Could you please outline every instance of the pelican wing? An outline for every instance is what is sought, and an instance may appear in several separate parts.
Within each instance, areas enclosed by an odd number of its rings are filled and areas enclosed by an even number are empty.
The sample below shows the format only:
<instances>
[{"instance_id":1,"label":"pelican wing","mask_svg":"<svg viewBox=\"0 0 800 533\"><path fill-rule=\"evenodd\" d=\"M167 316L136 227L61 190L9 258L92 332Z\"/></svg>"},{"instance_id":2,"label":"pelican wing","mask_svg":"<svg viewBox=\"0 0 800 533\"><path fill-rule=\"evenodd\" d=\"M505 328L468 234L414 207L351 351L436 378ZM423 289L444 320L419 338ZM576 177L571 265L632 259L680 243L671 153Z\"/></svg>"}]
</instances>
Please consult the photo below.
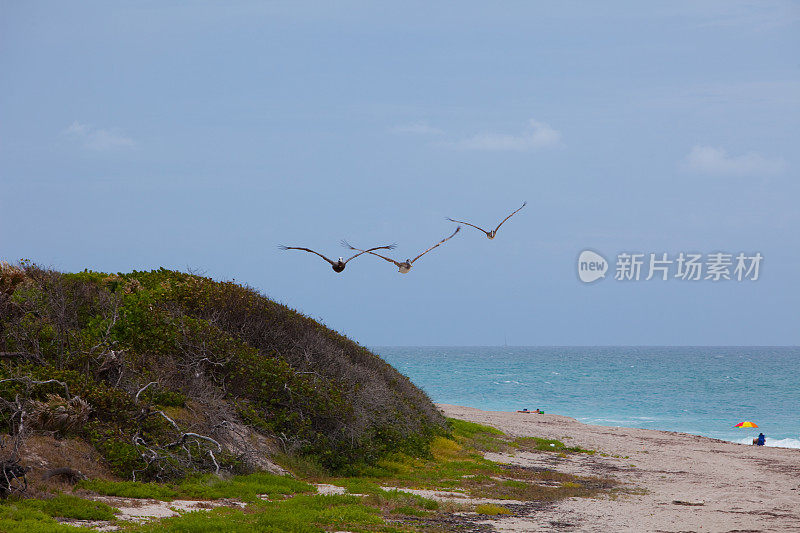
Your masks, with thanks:
<instances>
[{"instance_id":1,"label":"pelican wing","mask_svg":"<svg viewBox=\"0 0 800 533\"><path fill-rule=\"evenodd\" d=\"M394 260L381 255L374 252L371 250L380 249L393 249L395 245L391 245L391 247L378 247L366 250L364 250L354 247L348 242L346 240L342 240L341 242L343 246L352 250L359 251L360 253L355 255L348 259L348 261L353 258L366 253L379 257L385 260L394 264L399 267L401 264Z\"/></svg>"},{"instance_id":2,"label":"pelican wing","mask_svg":"<svg viewBox=\"0 0 800 533\"><path fill-rule=\"evenodd\" d=\"M278 247L283 250L300 250L312 253L320 257L332 265L335 265L335 262L321 254L313 250L307 248L299 247L293 247L281 245Z\"/></svg>"},{"instance_id":3,"label":"pelican wing","mask_svg":"<svg viewBox=\"0 0 800 533\"><path fill-rule=\"evenodd\" d=\"M390 245L380 246L371 248L366 250L361 250L356 254L350 257L343 262L346 264L351 260L357 257L366 253L370 253L375 250L386 249L390 250L396 247L395 243ZM354 247L350 249L355 249ZM345 242L347 241L342 241ZM348 246L349 248L349 243Z\"/></svg>"},{"instance_id":4,"label":"pelican wing","mask_svg":"<svg viewBox=\"0 0 800 533\"><path fill-rule=\"evenodd\" d=\"M430 251L439 246L450 239L457 234L460 230L461 226L457 226L456 230L450 235L429 248L417 256L409 262L412 264L418 259Z\"/></svg>"},{"instance_id":5,"label":"pelican wing","mask_svg":"<svg viewBox=\"0 0 800 533\"><path fill-rule=\"evenodd\" d=\"M489 235L489 232L475 225L468 222L460 221L447 217L446 219L452 222L465 225L470 226Z\"/></svg>"},{"instance_id":6,"label":"pelican wing","mask_svg":"<svg viewBox=\"0 0 800 533\"><path fill-rule=\"evenodd\" d=\"M525 201L522 206L514 211L509 215L502 221L501 221L495 229L495 234L503 224L504 223L515 214L527 205L527 202Z\"/></svg>"}]
</instances>

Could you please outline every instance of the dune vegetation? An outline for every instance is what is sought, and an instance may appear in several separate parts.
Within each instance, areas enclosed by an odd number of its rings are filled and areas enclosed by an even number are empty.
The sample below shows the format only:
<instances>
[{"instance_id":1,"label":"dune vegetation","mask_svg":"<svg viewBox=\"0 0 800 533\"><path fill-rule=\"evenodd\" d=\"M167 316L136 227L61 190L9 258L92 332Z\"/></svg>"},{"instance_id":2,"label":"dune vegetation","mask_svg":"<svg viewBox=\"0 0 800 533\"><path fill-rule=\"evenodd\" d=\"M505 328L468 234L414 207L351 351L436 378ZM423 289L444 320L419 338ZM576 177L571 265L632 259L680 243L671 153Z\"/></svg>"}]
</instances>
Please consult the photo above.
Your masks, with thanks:
<instances>
[{"instance_id":1,"label":"dune vegetation","mask_svg":"<svg viewBox=\"0 0 800 533\"><path fill-rule=\"evenodd\" d=\"M0 421L6 465L13 460L30 436L45 433L61 439L79 439L94 447L113 474L127 480L169 480L201 472L279 470L270 463L278 456L301 457L326 470L342 472L399 451L424 455L433 437L443 432L446 422L423 392L369 350L319 323L244 286L171 270L109 274L95 272L61 273L24 263L0 267Z\"/></svg>"}]
</instances>

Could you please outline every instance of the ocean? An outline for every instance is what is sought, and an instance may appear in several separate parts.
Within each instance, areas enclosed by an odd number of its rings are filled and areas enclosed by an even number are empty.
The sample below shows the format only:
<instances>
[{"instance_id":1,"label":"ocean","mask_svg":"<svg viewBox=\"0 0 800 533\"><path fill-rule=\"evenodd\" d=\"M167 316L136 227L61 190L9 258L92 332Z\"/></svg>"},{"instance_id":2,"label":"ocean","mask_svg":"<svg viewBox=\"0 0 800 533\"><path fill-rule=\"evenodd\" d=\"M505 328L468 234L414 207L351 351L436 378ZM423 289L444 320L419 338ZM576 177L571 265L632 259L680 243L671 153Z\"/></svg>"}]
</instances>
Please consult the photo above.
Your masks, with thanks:
<instances>
[{"instance_id":1,"label":"ocean","mask_svg":"<svg viewBox=\"0 0 800 533\"><path fill-rule=\"evenodd\" d=\"M768 446L800 448L800 347L510 347L372 347L374 351L425 391L434 402L468 406L488 410L514 411L524 408L569 416L589 424L677 431L748 444L762 431L766 436ZM756 423L759 429L740 429L732 426L746 420Z\"/></svg>"}]
</instances>

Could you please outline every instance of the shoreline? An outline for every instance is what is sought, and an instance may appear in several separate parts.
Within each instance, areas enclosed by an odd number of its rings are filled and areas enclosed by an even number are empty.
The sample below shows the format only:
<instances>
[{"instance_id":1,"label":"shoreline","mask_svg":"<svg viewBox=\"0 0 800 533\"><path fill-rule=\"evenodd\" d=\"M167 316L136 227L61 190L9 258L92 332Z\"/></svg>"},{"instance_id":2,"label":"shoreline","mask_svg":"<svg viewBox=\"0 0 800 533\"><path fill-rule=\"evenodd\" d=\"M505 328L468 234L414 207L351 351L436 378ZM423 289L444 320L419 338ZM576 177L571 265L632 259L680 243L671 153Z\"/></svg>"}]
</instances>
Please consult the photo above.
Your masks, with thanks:
<instances>
[{"instance_id":1,"label":"shoreline","mask_svg":"<svg viewBox=\"0 0 800 533\"><path fill-rule=\"evenodd\" d=\"M594 450L595 454L572 454L562 457L547 453L488 453L487 458L499 462L537 468L546 468L574 474L612 477L624 483L633 492L620 494L616 499L573 498L559 502L530 516L492 520L492 525L499 531L553 530L558 531L800 531L800 450L780 447L760 447L678 432L587 424L563 415L489 411L444 404L436 405L446 416L489 425L517 437L532 436L559 440L568 445Z\"/></svg>"},{"instance_id":2,"label":"shoreline","mask_svg":"<svg viewBox=\"0 0 800 533\"><path fill-rule=\"evenodd\" d=\"M651 428L637 427L613 424L605 424L598 422L592 422L582 419L566 416L580 423L591 426L614 427L633 429L646 429L654 431L660 431L668 433L676 433L707 438L713 440L743 445L750 445L749 443L722 437L716 437L699 433L694 433L676 430ZM777 438L768 436L764 445L766 447L773 448L796 449L800 449L800 440L790 437L783 437ZM741 441L751 440L743 431ZM780 443L787 441L791 441L791 445L787 445L775 444L776 442ZM760 428L753 428L754 434L761 432Z\"/></svg>"}]
</instances>

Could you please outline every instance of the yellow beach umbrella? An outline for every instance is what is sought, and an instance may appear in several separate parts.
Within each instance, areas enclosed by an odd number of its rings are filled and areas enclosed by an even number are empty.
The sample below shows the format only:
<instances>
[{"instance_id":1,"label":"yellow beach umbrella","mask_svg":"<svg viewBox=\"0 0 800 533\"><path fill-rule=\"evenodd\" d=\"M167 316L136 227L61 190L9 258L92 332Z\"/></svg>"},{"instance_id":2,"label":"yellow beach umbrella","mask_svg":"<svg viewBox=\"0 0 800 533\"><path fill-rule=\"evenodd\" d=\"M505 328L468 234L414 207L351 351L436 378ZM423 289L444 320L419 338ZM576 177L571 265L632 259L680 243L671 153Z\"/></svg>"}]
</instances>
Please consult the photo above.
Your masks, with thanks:
<instances>
[{"instance_id":1,"label":"yellow beach umbrella","mask_svg":"<svg viewBox=\"0 0 800 533\"><path fill-rule=\"evenodd\" d=\"M754 423L749 421L745 421L737 424L733 427L744 428L755 428L759 427Z\"/></svg>"}]
</instances>

